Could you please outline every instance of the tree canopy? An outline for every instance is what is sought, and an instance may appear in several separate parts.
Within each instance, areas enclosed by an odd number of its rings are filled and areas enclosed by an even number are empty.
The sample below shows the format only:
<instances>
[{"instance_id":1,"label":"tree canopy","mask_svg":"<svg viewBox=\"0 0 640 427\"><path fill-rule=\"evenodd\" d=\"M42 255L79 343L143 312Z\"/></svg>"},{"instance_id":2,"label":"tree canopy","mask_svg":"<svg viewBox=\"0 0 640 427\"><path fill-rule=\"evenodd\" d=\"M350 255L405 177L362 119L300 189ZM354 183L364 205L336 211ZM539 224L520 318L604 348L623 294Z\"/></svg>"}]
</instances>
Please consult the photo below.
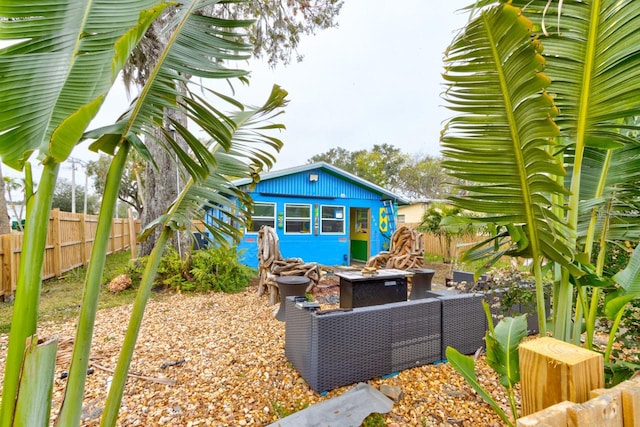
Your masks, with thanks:
<instances>
[{"instance_id":1,"label":"tree canopy","mask_svg":"<svg viewBox=\"0 0 640 427\"><path fill-rule=\"evenodd\" d=\"M198 12L203 16L231 19L248 24L253 20L253 24L248 26L248 46L253 49L254 56L259 57L265 56L270 64L288 63L294 54L299 61L303 56L297 51L302 34L314 34L320 30L332 27L337 25L337 17L343 4L342 0L291 0L261 1L253 0L239 3L228 2L206 6ZM174 200L185 183L183 179L177 178L185 172L176 173L175 159L162 147L153 143L148 145L149 152L154 164L144 170L146 192L145 208L141 217L143 224L148 224L160 215L166 206ZM158 60L158 54L164 50L168 34L164 29L172 14L170 8L163 15L153 23L141 41L133 50L123 70L123 79L128 89L133 85L144 86L152 74L153 69ZM155 245L159 233L153 231L141 245L141 255L148 255ZM175 112L169 112L162 122L168 123L172 121L187 127L186 117ZM179 136L175 143L186 148L186 142ZM180 238L186 246L190 240L189 236L183 234ZM189 79L191 74L180 71L182 78ZM180 247L177 240L170 243ZM226 33L225 37L230 37L232 33ZM243 52L248 60L250 56Z\"/></svg>"},{"instance_id":2,"label":"tree canopy","mask_svg":"<svg viewBox=\"0 0 640 427\"><path fill-rule=\"evenodd\" d=\"M118 195L118 199L135 209L140 218L144 205L143 193L144 187L144 171L147 164L138 157L141 157L134 152L128 158L125 167L125 171L123 175ZM106 178L111 161L110 156L104 155L100 155L99 160L88 162L86 171L89 176L93 178L93 184L94 188L98 194L103 194Z\"/></svg>"},{"instance_id":3,"label":"tree canopy","mask_svg":"<svg viewBox=\"0 0 640 427\"><path fill-rule=\"evenodd\" d=\"M72 212L72 184L67 180L63 178L60 178L56 185L52 201L52 208L56 208L66 212ZM82 186L76 186L75 190L76 204L76 211L80 213L97 214L99 206L99 197L91 193L87 195L87 212L84 212L84 206L85 188Z\"/></svg>"},{"instance_id":4,"label":"tree canopy","mask_svg":"<svg viewBox=\"0 0 640 427\"><path fill-rule=\"evenodd\" d=\"M398 148L390 144L381 145L374 145L372 149L352 151L347 150L341 147L332 148L326 152L314 156L308 159L307 163L325 162L330 164L387 189L399 192L410 199L443 199L452 192L452 181L442 169L440 158L422 154L411 155L404 153Z\"/></svg>"}]
</instances>

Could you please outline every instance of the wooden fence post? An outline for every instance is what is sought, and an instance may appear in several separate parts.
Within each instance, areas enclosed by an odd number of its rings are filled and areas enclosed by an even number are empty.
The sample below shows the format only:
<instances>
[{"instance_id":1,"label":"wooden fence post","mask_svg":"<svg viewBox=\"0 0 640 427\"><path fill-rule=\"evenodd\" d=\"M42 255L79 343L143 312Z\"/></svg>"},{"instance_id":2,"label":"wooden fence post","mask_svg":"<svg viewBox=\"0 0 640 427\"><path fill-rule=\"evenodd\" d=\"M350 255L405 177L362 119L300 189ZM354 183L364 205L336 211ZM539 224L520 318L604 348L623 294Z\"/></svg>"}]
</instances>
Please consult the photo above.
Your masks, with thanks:
<instances>
[{"instance_id":1,"label":"wooden fence post","mask_svg":"<svg viewBox=\"0 0 640 427\"><path fill-rule=\"evenodd\" d=\"M3 263L2 289L3 297L12 295L13 281L12 277L13 277L12 271L13 263L13 251L11 234L6 234L2 236Z\"/></svg>"},{"instance_id":2,"label":"wooden fence post","mask_svg":"<svg viewBox=\"0 0 640 427\"><path fill-rule=\"evenodd\" d=\"M112 218L112 222L110 230L110 235L108 248L108 254L110 254L114 252L115 244L115 235L114 230L116 223L116 218Z\"/></svg>"},{"instance_id":3,"label":"wooden fence post","mask_svg":"<svg viewBox=\"0 0 640 427\"><path fill-rule=\"evenodd\" d=\"M595 389L604 387L604 366L602 354L550 337L544 337L521 343L519 349L521 384L522 416L529 415L552 405L566 400L577 403L582 403L588 400L590 391Z\"/></svg>"},{"instance_id":4,"label":"wooden fence post","mask_svg":"<svg viewBox=\"0 0 640 427\"><path fill-rule=\"evenodd\" d=\"M131 259L137 258L137 242L135 228L135 220L133 216L133 211L131 207L128 210L129 241L131 252Z\"/></svg>"},{"instance_id":5,"label":"wooden fence post","mask_svg":"<svg viewBox=\"0 0 640 427\"><path fill-rule=\"evenodd\" d=\"M83 212L83 213L79 215L80 219L80 237L81 243L80 252L83 266L87 265L89 260L88 260L86 248L86 221L85 219L87 214Z\"/></svg>"},{"instance_id":6,"label":"wooden fence post","mask_svg":"<svg viewBox=\"0 0 640 427\"><path fill-rule=\"evenodd\" d=\"M60 277L62 273L61 264L62 261L61 256L61 241L60 228L60 210L58 208L51 210L51 215L52 223L51 227L53 239L53 265L54 273L55 277Z\"/></svg>"}]
</instances>

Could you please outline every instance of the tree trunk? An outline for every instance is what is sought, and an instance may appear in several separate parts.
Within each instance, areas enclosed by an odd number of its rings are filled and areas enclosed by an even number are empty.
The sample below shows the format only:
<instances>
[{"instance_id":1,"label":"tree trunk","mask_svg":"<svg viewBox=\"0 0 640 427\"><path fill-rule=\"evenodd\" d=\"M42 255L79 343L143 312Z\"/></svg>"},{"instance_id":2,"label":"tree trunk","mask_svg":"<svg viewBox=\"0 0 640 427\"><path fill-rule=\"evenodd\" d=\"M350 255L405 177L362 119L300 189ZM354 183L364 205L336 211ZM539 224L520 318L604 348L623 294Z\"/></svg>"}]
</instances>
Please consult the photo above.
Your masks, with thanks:
<instances>
[{"instance_id":1,"label":"tree trunk","mask_svg":"<svg viewBox=\"0 0 640 427\"><path fill-rule=\"evenodd\" d=\"M2 170L0 166L0 234L9 234L11 231L11 226L10 219L8 214L7 207L5 192L5 182L3 178ZM20 219L18 217L18 222Z\"/></svg>"},{"instance_id":2,"label":"tree trunk","mask_svg":"<svg viewBox=\"0 0 640 427\"><path fill-rule=\"evenodd\" d=\"M176 159L158 144L153 143L147 145L157 165L157 170L149 164L145 171L146 196L145 205L142 214L142 223L143 227L163 214L175 200L185 184L183 173L178 173ZM168 246L173 246L183 258L190 250L192 245L190 235L185 232L179 233L179 241L175 236L168 242ZM152 233L148 237L141 245L140 256L146 256L150 254L162 230L158 228ZM171 117L186 126L186 115L178 116L175 111L170 111ZM186 148L186 143L176 136L182 147ZM162 132L159 128L157 132Z\"/></svg>"}]
</instances>

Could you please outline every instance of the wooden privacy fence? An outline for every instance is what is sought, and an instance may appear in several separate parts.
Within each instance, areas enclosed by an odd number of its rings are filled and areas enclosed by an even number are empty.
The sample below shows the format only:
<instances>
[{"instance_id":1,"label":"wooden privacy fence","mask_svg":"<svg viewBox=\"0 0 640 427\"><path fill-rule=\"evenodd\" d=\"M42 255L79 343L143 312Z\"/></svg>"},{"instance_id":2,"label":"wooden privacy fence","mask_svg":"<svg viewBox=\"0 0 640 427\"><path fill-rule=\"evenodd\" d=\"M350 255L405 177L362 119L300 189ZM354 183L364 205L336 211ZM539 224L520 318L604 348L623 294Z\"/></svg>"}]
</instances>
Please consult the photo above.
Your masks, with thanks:
<instances>
[{"instance_id":1,"label":"wooden privacy fence","mask_svg":"<svg viewBox=\"0 0 640 427\"><path fill-rule=\"evenodd\" d=\"M423 233L424 245L424 254L435 255L442 257L446 257L446 242L443 236L442 239L442 244L439 237L430 233ZM450 250L451 260L459 259L464 251L471 247L472 244L479 242L481 238L477 236L466 236L460 237L452 238Z\"/></svg>"},{"instance_id":2,"label":"wooden privacy fence","mask_svg":"<svg viewBox=\"0 0 640 427\"><path fill-rule=\"evenodd\" d=\"M43 272L43 279L61 276L65 272L81 266L87 265L90 258L96 233L98 216L64 212L54 208L51 213L48 231ZM0 235L0 260L3 269L0 278L0 299L13 294L16 288L17 274L22 248L23 233L15 233ZM107 253L113 253L135 247L135 239L141 223L130 216L129 218L113 218Z\"/></svg>"}]
</instances>

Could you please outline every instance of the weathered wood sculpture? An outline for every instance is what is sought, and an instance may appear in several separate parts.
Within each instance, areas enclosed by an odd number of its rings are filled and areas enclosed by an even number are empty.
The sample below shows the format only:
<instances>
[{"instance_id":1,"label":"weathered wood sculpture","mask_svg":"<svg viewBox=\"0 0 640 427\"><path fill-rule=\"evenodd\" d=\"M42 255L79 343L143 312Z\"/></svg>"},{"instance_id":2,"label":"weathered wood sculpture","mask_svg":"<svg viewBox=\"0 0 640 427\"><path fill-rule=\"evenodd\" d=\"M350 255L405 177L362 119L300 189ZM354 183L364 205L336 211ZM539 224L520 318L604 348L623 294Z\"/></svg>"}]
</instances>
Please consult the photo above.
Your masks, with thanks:
<instances>
[{"instance_id":1,"label":"weathered wood sculpture","mask_svg":"<svg viewBox=\"0 0 640 427\"><path fill-rule=\"evenodd\" d=\"M422 268L424 264L424 245L422 233L416 231L405 226L401 226L392 234L389 251L383 251L369 259L366 264L367 267L394 269L406 270L413 268Z\"/></svg>"},{"instance_id":2,"label":"weathered wood sculpture","mask_svg":"<svg viewBox=\"0 0 640 427\"><path fill-rule=\"evenodd\" d=\"M306 263L300 258L289 258L283 259L279 247L279 240L276 231L272 227L262 226L258 233L258 242L259 276L258 295L263 295L268 289L270 296L270 305L276 304L278 293L278 288L275 280L280 276L304 276L310 278L310 283L305 292L310 292L313 287L317 285L321 277L321 271L318 263Z\"/></svg>"}]
</instances>

